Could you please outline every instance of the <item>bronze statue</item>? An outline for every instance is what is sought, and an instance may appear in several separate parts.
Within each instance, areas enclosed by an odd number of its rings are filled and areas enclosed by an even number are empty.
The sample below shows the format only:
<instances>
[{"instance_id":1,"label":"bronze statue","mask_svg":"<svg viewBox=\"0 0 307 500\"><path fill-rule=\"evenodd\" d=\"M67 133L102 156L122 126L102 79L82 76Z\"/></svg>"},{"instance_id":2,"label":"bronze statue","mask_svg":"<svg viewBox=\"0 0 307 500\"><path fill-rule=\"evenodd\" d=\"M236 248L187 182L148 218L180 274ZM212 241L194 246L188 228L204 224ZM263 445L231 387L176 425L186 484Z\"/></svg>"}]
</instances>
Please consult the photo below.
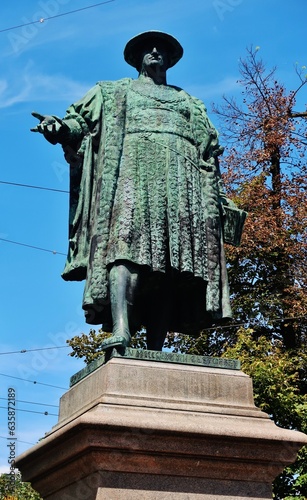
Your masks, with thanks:
<instances>
[{"instance_id":1,"label":"bronze statue","mask_svg":"<svg viewBox=\"0 0 307 500\"><path fill-rule=\"evenodd\" d=\"M124 52L125 60L139 71L139 77L135 80L127 78L113 82L99 82L81 100L69 107L64 119L32 113L40 122L34 130L44 134L45 138L53 144L61 143L70 166L70 212L68 257L63 274L65 280L86 280L83 301L86 319L89 324L102 324L105 331L112 329L112 336L103 343L103 349L124 348L129 345L132 334L143 324L147 329L147 349L161 350L168 330L196 335L206 326L231 316L223 240L235 244L239 242L244 216L226 197L222 187L218 161L222 149L218 143L218 134L208 117L203 103L177 87L166 84L166 71L177 63L183 54L183 48L173 36L157 31L149 31L135 37L127 43Z\"/></svg>"}]
</instances>

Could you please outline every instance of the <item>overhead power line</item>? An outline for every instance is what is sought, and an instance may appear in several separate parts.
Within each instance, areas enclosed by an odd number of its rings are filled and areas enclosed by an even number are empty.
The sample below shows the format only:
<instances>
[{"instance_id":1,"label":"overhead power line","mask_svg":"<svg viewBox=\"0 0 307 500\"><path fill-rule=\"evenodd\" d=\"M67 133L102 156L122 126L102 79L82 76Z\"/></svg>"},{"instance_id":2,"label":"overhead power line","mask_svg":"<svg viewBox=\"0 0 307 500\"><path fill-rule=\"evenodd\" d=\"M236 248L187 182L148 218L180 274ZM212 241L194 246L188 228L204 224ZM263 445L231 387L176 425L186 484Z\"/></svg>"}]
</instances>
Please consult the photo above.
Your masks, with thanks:
<instances>
[{"instance_id":1,"label":"overhead power line","mask_svg":"<svg viewBox=\"0 0 307 500\"><path fill-rule=\"evenodd\" d=\"M34 402L21 400L16 399L15 402L22 403L30 404L34 405L47 406L51 407L58 408L58 405L55 405L43 403ZM7 402L9 398L6 398L0 397L0 400L7 400Z\"/></svg>"},{"instance_id":2,"label":"overhead power line","mask_svg":"<svg viewBox=\"0 0 307 500\"><path fill-rule=\"evenodd\" d=\"M217 325L213 327L204 328L203 331L214 330L219 330L224 329L237 328L243 326L247 327L248 325L252 326L256 326L260 324L262 325L264 321L258 321L254 320L249 322L229 324L230 325ZM51 350L56 349L71 348L71 345L64 345L60 346L48 347L29 349L23 349L12 351L0 352L0 355L22 354L31 352L40 351ZM265 320L268 324L271 323L282 323L290 321L295 321L305 319L307 319L307 315L300 315L300 316L277 318L265 318ZM140 335L138 337L146 338L146 334ZM181 336L188 336L190 335L180 333Z\"/></svg>"},{"instance_id":3,"label":"overhead power line","mask_svg":"<svg viewBox=\"0 0 307 500\"><path fill-rule=\"evenodd\" d=\"M306 315L303 315L299 316L292 317L270 318L264 318L263 320L259 321L260 320L247 321L243 323L236 323L227 325L217 325L212 327L204 328L204 332L209 330L211 331L219 329L219 330L223 329L236 328L242 326L253 326L262 325L265 323L269 323L267 324L274 323L282 323L290 321L294 321L304 319L306 319L307 317ZM187 335L183 334L185 335L183 336L189 336Z\"/></svg>"},{"instance_id":4,"label":"overhead power line","mask_svg":"<svg viewBox=\"0 0 307 500\"><path fill-rule=\"evenodd\" d=\"M69 345L66 345L62 346L58 346L41 348L29 349L22 349L17 351L1 352L0 351L0 355L21 354L20 353L24 354L25 353L39 351L52 350L56 349L69 348Z\"/></svg>"},{"instance_id":5,"label":"overhead power line","mask_svg":"<svg viewBox=\"0 0 307 500\"><path fill-rule=\"evenodd\" d=\"M18 25L7 28L0 30L0 33L24 27L25 26L41 23L42 23L48 20L57 18L68 15L86 10L106 4L114 2L116 0L107 0L103 2L101 2L96 4L81 8L70 11L60 14L43 18L38 19L38 20Z\"/></svg>"},{"instance_id":6,"label":"overhead power line","mask_svg":"<svg viewBox=\"0 0 307 500\"><path fill-rule=\"evenodd\" d=\"M10 240L4 238L0 238L1 241L7 242L9 243L27 247L42 251L51 253L55 255L55 254L62 255L66 256L68 254L52 250L43 248L35 246L28 244L23 243Z\"/></svg>"},{"instance_id":7,"label":"overhead power line","mask_svg":"<svg viewBox=\"0 0 307 500\"><path fill-rule=\"evenodd\" d=\"M27 410L23 409L15 408L15 411L25 412L38 414L42 414L48 416L54 416L58 417L58 414L56 414L50 413L46 411L44 412L35 411L31 410ZM0 405L0 409L6 409L7 411L7 407L1 406Z\"/></svg>"},{"instance_id":8,"label":"overhead power line","mask_svg":"<svg viewBox=\"0 0 307 500\"><path fill-rule=\"evenodd\" d=\"M10 378L25 381L23 382L33 383L33 384L46 386L63 390L68 390L68 388L66 388L49 384L39 382L31 380L6 374L0 373L0 376L4 376Z\"/></svg>"},{"instance_id":9,"label":"overhead power line","mask_svg":"<svg viewBox=\"0 0 307 500\"><path fill-rule=\"evenodd\" d=\"M31 445L35 445L35 443L26 442L21 440L15 439L13 440L17 442L17 443L21 443ZM9 437L0 436L0 439L10 440L13 438Z\"/></svg>"},{"instance_id":10,"label":"overhead power line","mask_svg":"<svg viewBox=\"0 0 307 500\"><path fill-rule=\"evenodd\" d=\"M41 190L45 190L49 191L65 193L69 193L69 191L67 190L61 190L59 189L46 187L31 185L19 183L4 181L0 181L0 184L12 185L13 186L23 187Z\"/></svg>"}]
</instances>

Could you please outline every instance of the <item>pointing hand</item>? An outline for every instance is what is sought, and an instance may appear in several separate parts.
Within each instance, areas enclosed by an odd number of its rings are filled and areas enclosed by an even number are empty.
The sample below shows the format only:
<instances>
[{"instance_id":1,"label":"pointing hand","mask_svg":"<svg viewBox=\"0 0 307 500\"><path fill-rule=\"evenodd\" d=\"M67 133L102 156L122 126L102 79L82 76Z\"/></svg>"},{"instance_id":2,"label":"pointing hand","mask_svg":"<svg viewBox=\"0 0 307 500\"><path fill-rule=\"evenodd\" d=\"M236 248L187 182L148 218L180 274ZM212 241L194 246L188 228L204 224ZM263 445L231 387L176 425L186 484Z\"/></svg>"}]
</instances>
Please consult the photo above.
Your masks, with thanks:
<instances>
[{"instance_id":1,"label":"pointing hand","mask_svg":"<svg viewBox=\"0 0 307 500\"><path fill-rule=\"evenodd\" d=\"M32 112L32 116L38 119L40 122L36 127L29 129L33 132L38 132L43 134L47 140L53 144L56 144L58 141L58 137L63 125L62 120L55 116L43 115L37 112Z\"/></svg>"}]
</instances>

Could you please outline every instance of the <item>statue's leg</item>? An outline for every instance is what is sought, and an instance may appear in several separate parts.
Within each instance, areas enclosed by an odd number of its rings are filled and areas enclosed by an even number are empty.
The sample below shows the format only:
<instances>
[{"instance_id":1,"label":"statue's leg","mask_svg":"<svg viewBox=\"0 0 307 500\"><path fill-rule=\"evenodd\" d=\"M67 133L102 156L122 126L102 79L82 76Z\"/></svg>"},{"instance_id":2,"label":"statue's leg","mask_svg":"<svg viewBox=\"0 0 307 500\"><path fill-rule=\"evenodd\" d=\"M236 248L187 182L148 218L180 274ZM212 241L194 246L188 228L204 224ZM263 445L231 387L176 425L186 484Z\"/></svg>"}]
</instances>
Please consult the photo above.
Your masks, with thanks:
<instances>
[{"instance_id":1,"label":"statue's leg","mask_svg":"<svg viewBox=\"0 0 307 500\"><path fill-rule=\"evenodd\" d=\"M138 267L125 261L116 261L112 266L109 272L109 280L110 292L111 308L113 325L112 336L107 339L103 342L101 347L104 349L108 349L120 346L125 347L129 346L131 338L131 314L133 314L133 307L138 284L139 274Z\"/></svg>"},{"instance_id":2,"label":"statue's leg","mask_svg":"<svg viewBox=\"0 0 307 500\"><path fill-rule=\"evenodd\" d=\"M128 344L130 341L130 334L128 318L128 312L127 293L129 285L129 273L126 267L121 264L115 263L112 267L109 274L110 292L111 306L113 325L113 331L112 329L113 336L122 336L126 339Z\"/></svg>"}]
</instances>

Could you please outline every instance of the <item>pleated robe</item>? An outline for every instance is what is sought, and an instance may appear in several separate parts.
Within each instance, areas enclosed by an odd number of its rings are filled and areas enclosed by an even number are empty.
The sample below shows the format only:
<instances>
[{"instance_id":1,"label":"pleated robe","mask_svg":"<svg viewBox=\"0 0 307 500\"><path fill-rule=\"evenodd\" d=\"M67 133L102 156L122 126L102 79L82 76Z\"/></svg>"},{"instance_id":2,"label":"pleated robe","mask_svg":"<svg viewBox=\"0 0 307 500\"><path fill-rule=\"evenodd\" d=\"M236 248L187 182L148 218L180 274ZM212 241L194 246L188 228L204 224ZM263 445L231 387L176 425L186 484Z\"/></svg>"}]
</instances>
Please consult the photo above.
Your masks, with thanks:
<instances>
[{"instance_id":1,"label":"pleated robe","mask_svg":"<svg viewBox=\"0 0 307 500\"><path fill-rule=\"evenodd\" d=\"M155 300L152 291L163 296L163 291L173 298L170 302L169 330L196 335L201 329L218 320L231 316L223 242L223 212L221 200L224 196L217 159L220 150L217 132L208 118L203 103L177 87L155 84L149 79L141 76L136 80L125 79L115 82L100 82L79 101L68 109L65 117L66 133L62 141L66 158L70 165L70 213L68 257L63 274L65 280L86 280L83 302L87 323L102 324L106 330L111 321L108 276L109 267L116 261L127 261L138 266L143 276L138 302L138 311L135 315L135 329L146 324L147 306Z\"/></svg>"}]
</instances>

